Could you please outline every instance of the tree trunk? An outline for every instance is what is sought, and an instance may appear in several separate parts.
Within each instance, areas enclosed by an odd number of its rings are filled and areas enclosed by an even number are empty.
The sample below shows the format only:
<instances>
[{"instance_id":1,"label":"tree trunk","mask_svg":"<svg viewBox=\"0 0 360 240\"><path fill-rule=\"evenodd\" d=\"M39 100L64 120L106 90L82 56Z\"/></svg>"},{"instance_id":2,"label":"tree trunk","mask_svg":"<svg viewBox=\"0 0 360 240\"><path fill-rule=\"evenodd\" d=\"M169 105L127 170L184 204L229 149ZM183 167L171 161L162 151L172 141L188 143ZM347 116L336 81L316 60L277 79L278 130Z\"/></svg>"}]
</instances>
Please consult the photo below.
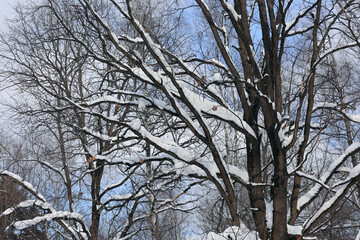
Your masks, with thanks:
<instances>
[{"instance_id":1,"label":"tree trunk","mask_svg":"<svg viewBox=\"0 0 360 240\"><path fill-rule=\"evenodd\" d=\"M252 213L256 227L256 231L258 231L261 239L267 239L266 222L266 208L264 200L264 194L262 186L249 186L248 191L250 200L250 204L252 209ZM253 141L249 138L246 139L247 147L247 166L249 177L250 182L255 183L262 183L261 169L260 140Z\"/></svg>"},{"instance_id":2,"label":"tree trunk","mask_svg":"<svg viewBox=\"0 0 360 240\"><path fill-rule=\"evenodd\" d=\"M65 143L64 136L61 125L61 119L60 112L58 112L57 115L57 127L59 138L58 140L60 145L61 155L62 164L64 169L64 173L66 182L67 193L68 197L69 210L70 212L74 212L73 198L72 191L72 184L70 176L70 173L68 168L67 163L65 148ZM58 107L60 107L60 101L58 101Z\"/></svg>"},{"instance_id":3,"label":"tree trunk","mask_svg":"<svg viewBox=\"0 0 360 240\"><path fill-rule=\"evenodd\" d=\"M288 240L287 227L287 173L286 156L282 149L274 147L273 151L274 159L274 184L273 207L273 223L272 236L272 240Z\"/></svg>"},{"instance_id":4,"label":"tree trunk","mask_svg":"<svg viewBox=\"0 0 360 240\"><path fill-rule=\"evenodd\" d=\"M152 175L152 169L151 162L147 162L146 165L146 175L147 179L149 182L149 195L148 193L150 212L150 220L149 218L150 224L150 228L151 232L152 240L160 240L159 231L157 221L157 215L155 211L154 212L155 206L155 196L153 192L152 191L152 185L151 181ZM146 156L149 157L150 157L150 147L149 143L146 143Z\"/></svg>"},{"instance_id":5,"label":"tree trunk","mask_svg":"<svg viewBox=\"0 0 360 240\"><path fill-rule=\"evenodd\" d=\"M101 180L103 172L104 167L102 163L98 161L96 165L96 168L92 173L91 193L92 197L92 209L91 226L90 228L91 240L95 240L98 239L98 235L100 219L100 213L101 213L98 208L99 205L100 207L100 199L99 194L100 196L100 190Z\"/></svg>"}]
</instances>

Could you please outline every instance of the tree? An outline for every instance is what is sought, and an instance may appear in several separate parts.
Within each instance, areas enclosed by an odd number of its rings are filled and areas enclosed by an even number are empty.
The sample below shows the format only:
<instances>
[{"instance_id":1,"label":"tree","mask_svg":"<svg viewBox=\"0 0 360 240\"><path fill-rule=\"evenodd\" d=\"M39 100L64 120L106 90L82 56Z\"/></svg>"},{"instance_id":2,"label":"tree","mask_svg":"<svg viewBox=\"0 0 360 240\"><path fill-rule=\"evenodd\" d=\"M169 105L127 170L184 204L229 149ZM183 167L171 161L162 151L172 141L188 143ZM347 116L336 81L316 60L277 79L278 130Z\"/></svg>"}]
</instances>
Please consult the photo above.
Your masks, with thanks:
<instances>
[{"instance_id":1,"label":"tree","mask_svg":"<svg viewBox=\"0 0 360 240\"><path fill-rule=\"evenodd\" d=\"M28 228L16 232L10 227L8 230L7 227L11 225L12 222L24 219L29 219L33 218L39 214L38 212L39 210L34 207L29 209L19 209L16 211L9 213L0 215L0 238L5 239L46 239L46 231L45 224L40 224L36 226L32 226ZM3 214L7 209L16 208L16 205L20 203L26 199L26 196L23 191L21 191L15 183L5 178L0 181L0 210Z\"/></svg>"},{"instance_id":2,"label":"tree","mask_svg":"<svg viewBox=\"0 0 360 240\"><path fill-rule=\"evenodd\" d=\"M57 44L68 40L80 46L88 62L93 61L98 63L90 65L96 71L106 76L105 68L114 75L112 83L127 83L122 85L96 88L99 92L87 98L64 97L62 107L74 109L89 119L100 119L97 130L91 121L81 126L84 134L111 144L90 156L97 173L105 162L110 162L107 154L113 146L144 147L144 151L153 151L155 156L148 154L141 158L141 162L157 162L161 169L153 180L165 180L171 183L174 176L183 178L185 192L198 183L210 182L224 201L232 225L244 231L247 227L251 233L256 232L261 239L287 239L291 237L316 235L341 205L352 201L351 193L360 180L360 168L356 156L360 149L360 143L355 141L338 153L333 151L339 135L327 134L330 128L340 131L342 127L332 123L333 116L343 116L346 125L360 123L360 117L338 90L340 85L335 82L335 87L327 88L335 71L330 71L323 64L329 61L333 67L336 62L332 58L341 60L341 52L358 57L359 43L355 32L358 21L359 4L356 0L344 1L237 1L229 2L222 0L217 1L214 8L207 7L215 1L196 0L192 3L177 6L178 10L191 14L191 21L196 22L198 18L194 12L199 12L207 24L207 29L200 29L200 33L208 32L200 42L191 41L191 33L196 30L195 26L189 26L189 51L184 53L181 48L171 49L172 42L156 36L156 28L140 21L135 9L138 5L134 1L128 0L122 2L111 0L104 6L98 1L74 0L76 21L69 21L67 16L70 11L68 1L65 5L49 0L40 5L50 16L54 16L58 36ZM239 201L246 196L239 195L240 186L246 189L252 215L253 227L248 222L244 225ZM352 159L352 168L341 178L338 173ZM117 111L104 111L112 107L121 106L124 114L119 116ZM140 194L143 189L154 190L147 183L138 188ZM16 63L22 57L15 54L8 59ZM237 138L233 146L229 146L229 138ZM116 126L116 131L103 131L110 126ZM339 96L340 102L335 100L327 96ZM329 160L322 159L319 154L327 156ZM14 74L21 75L22 71L16 70ZM351 100L356 105L358 97ZM126 26L125 32L118 26ZM315 170L314 163L321 167ZM145 54L141 54L138 49L142 49ZM346 127L347 133L353 129ZM155 166L147 165L149 170Z\"/></svg>"},{"instance_id":3,"label":"tree","mask_svg":"<svg viewBox=\"0 0 360 240\"><path fill-rule=\"evenodd\" d=\"M0 239L46 239L48 234L47 229L47 224L43 223L19 230L13 228L12 223L16 221L20 221L24 219L31 219L42 213L41 210L35 206L24 208L19 207L21 203L25 203L28 196L28 193L22 188L18 186L14 180L13 182L10 178L5 177L0 179ZM24 176L29 176L33 174L31 169L35 166L26 162L21 162L26 159L29 152L28 146L22 140L21 142L17 139L13 137L6 138L3 132L1 136L0 148L1 168L10 170L13 172L22 172ZM30 178L34 181L39 180L35 174Z\"/></svg>"},{"instance_id":4,"label":"tree","mask_svg":"<svg viewBox=\"0 0 360 240\"><path fill-rule=\"evenodd\" d=\"M108 222L123 221L113 226L107 225L109 232L104 235L131 238L138 234L147 234L148 228L155 239L159 239L160 229L156 222L157 215L168 209L176 211L175 195L171 199L159 200L155 198L164 191L169 192L177 185L178 177L170 178L168 173L163 173L161 169L167 166L161 163L162 156L157 159L157 152L147 144L141 145L133 138L120 139L116 136L122 131L121 121L108 121L113 114L120 119L129 117L148 118L143 121L151 120L147 116L121 104L123 99L133 100L133 96L127 97L118 92L115 98L107 97L119 89L133 91L137 90L146 91L146 86L133 84L133 80L112 70L110 66L88 57L82 46L74 41L62 41L63 34L69 38L69 33L60 31L57 27L57 18L45 14L45 10L36 6L29 6L18 9L18 24L11 33L3 38L3 43L9 47L8 55L3 55L11 64L17 57L19 61L8 68L6 74L11 75L22 93L22 99L18 100L14 110L24 118L28 128L33 130L27 134L36 135L37 141L33 143L35 160L43 167L46 174L51 173L48 182L53 181L51 187L57 186L61 193L46 191L44 195L57 200L51 201L52 206L68 211L66 216L72 216L79 211L85 216L90 215L90 229L82 228L83 233L74 234L72 227L65 228L72 238L100 239L101 212L111 216ZM171 40L170 33L157 25L160 20L167 19L163 16L146 16L153 12L152 8L146 8L147 14L142 21L159 29L156 36L172 43L172 47L176 50L176 41ZM52 6L67 12L66 20L77 26L77 22L81 23L83 15L78 11L78 6L68 5L65 1ZM96 100L88 106L100 115L90 115L78 108L77 102L84 102L92 99ZM98 4L98 10L110 15L111 11L105 5ZM87 46L98 47L99 39L92 42L89 38ZM129 153L144 154L128 161ZM80 217L77 221L85 226L84 218ZM91 211L80 211L91 204ZM75 101L73 106L66 106L69 101ZM78 156L82 156L86 160L81 163ZM76 221L70 223L80 229ZM110 102L97 101L99 97ZM137 225L145 225L144 229L139 229ZM160 1L156 7L164 7ZM19 185L27 185L20 179ZM58 214L54 208L51 214ZM133 145L137 146L136 150L131 149ZM12 177L5 172L4 176ZM39 142L40 138L47 142ZM143 13L138 9L138 15ZM167 25L175 24L170 21ZM84 162L88 165L87 171ZM148 53L144 52L144 58ZM67 219L72 221L73 217Z\"/></svg>"}]
</instances>

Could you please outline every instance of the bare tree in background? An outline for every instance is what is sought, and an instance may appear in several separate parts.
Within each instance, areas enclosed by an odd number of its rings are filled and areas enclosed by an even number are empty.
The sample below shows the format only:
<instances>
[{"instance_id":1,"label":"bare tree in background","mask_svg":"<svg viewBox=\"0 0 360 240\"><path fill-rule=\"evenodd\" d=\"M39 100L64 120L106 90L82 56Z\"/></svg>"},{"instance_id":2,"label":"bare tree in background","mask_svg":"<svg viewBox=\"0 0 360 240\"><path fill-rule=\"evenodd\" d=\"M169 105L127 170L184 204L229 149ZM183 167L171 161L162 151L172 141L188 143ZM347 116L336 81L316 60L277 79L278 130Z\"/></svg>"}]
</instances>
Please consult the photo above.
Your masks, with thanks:
<instances>
[{"instance_id":1,"label":"bare tree in background","mask_svg":"<svg viewBox=\"0 0 360 240\"><path fill-rule=\"evenodd\" d=\"M68 211L70 217L74 212L90 216L90 228L80 229L84 233L73 234L78 225L75 221L69 231L72 238L80 238L101 239L100 226L105 224L109 232L101 232L109 237L133 238L137 235L151 236L157 240L169 230L157 225L158 214L166 210L187 212L185 208L177 209L177 195L166 195L166 199L157 199L158 193L175 191L178 179L173 173L165 173L161 170L168 165L161 162L165 158L147 144L141 145L135 137L119 138L118 134L125 131L121 123L127 118L139 117L150 126L158 121L163 116L144 115L132 107L123 104L124 99L131 101L135 97L122 94L119 90L137 91L153 93L146 85L139 85L130 78L115 71L108 64L89 58L82 45L70 40L71 35L59 27L55 16L45 14L46 7L42 8L32 6L19 8L18 25L13 27L13 32L3 38L3 43L8 46L8 71L4 74L13 77L23 98L18 100L15 109L21 118L25 118L24 124L31 129L27 133L38 137L33 148L35 156L32 161L40 163L45 172L51 172L47 183L60 183L61 193L49 191L43 194L56 201L49 201L59 209ZM154 9L166 7L159 1L157 6L150 4L142 10L138 8L138 14L146 24L151 25L158 29L157 37L170 42L174 50L181 44L181 37L175 39L175 35L162 27L159 22L165 21L167 17L155 15ZM55 6L47 5L53 10L58 8L66 12L66 21L76 28L82 24L84 15L79 12L80 6L60 2ZM91 112L99 112L99 115L90 115L76 104L86 102ZM98 10L111 16L112 12L105 4L98 4ZM97 48L101 42L94 37L91 43L90 33L87 47L91 46ZM130 43L129 47L146 57L148 53ZM1 176L18 178L5 172ZM108 217L101 221L101 215L105 212ZM85 226L84 219L77 220ZM91 211L86 210L85 206L91 206ZM165 23L168 27L176 22ZM189 201L179 202L184 205Z\"/></svg>"}]
</instances>

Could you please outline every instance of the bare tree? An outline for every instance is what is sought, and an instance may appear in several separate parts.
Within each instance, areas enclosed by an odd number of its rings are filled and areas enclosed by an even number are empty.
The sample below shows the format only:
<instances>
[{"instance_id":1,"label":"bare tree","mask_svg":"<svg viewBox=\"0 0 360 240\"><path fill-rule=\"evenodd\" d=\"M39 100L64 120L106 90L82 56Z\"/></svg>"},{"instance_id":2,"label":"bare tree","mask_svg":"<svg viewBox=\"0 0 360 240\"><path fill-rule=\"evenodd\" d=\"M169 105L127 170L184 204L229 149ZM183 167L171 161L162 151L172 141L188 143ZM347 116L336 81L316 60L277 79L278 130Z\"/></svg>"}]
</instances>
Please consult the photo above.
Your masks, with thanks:
<instances>
[{"instance_id":1,"label":"bare tree","mask_svg":"<svg viewBox=\"0 0 360 240\"><path fill-rule=\"evenodd\" d=\"M3 44L8 47L6 58L9 64L6 75L11 77L23 93L23 99L19 100L15 109L26 122L28 127L34 128L40 140L41 133L47 135L46 144L38 142L34 144L35 159L45 170L55 174L54 182L63 182L61 187L66 193L67 207L58 203L56 207L69 211L69 215L90 204L91 211L79 211L85 216L89 214L91 224L85 235L72 235L72 237L98 239L102 213L107 212L115 218L120 215L124 222L109 227L108 235L129 238L149 228L140 229L136 226L150 221L150 229L154 239L160 239L158 227L156 222L157 214L169 208L176 209L175 199L155 200L157 193L171 190L179 177L169 177L169 173L165 173L160 170L168 165L162 163L164 156L155 156L159 153L153 150L147 145L137 145L138 140L130 136L122 139L117 136L125 129L120 125L125 118L144 117L130 106L124 106L123 100L134 100L134 96L125 96L120 92L125 90L134 91L152 91L144 85L138 85L126 76L113 70L108 64L89 58L81 45L68 39L71 35L58 28L56 18L44 14L49 10L59 9L66 12L66 19L75 29L83 20L77 5L70 6L64 2L40 7L34 6L18 8L18 24L9 35L3 38ZM146 7L146 14L139 11L138 14L144 14L143 22L158 28L157 37L169 41L175 50L177 44L168 31L161 27L155 17L147 16L155 10ZM84 104L85 100L90 112L99 112L98 116L89 114L77 103ZM98 4L97 8L107 14L112 14L105 4ZM87 46L98 47L99 41L89 39ZM60 195L55 197L53 192L46 192L53 199L64 198ZM150 117L143 120L151 126ZM149 218L147 212L148 207L151 213ZM122 195L115 194L121 189ZM137 49L133 43L129 47ZM116 120L111 120L111 116L116 116ZM82 219L78 219L81 223L85 225ZM137 149L131 150L135 144ZM144 58L148 55L144 51ZM107 221L114 222L113 218ZM163 20L167 18L158 16ZM52 140L54 145L49 145Z\"/></svg>"}]
</instances>

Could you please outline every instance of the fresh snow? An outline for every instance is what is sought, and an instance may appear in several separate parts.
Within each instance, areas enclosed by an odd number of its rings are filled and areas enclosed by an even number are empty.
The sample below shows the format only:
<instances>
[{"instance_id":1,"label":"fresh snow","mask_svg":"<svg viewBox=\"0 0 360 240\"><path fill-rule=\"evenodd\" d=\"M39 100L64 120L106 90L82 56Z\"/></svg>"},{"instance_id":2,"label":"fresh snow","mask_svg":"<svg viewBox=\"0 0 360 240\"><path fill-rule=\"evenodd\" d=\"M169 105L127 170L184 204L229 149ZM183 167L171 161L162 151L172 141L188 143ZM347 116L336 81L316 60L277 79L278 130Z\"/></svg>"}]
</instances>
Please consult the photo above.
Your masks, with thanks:
<instances>
[{"instance_id":1,"label":"fresh snow","mask_svg":"<svg viewBox=\"0 0 360 240\"><path fill-rule=\"evenodd\" d=\"M293 235L302 235L302 230L303 230L302 226L297 226L287 225L288 234Z\"/></svg>"},{"instance_id":2,"label":"fresh snow","mask_svg":"<svg viewBox=\"0 0 360 240\"><path fill-rule=\"evenodd\" d=\"M227 239L238 240L258 240L259 238L258 234L254 231L251 231L242 223L241 222L240 227L234 226L228 228L223 232L218 234L213 232L210 232L207 237L206 240L223 240Z\"/></svg>"},{"instance_id":3,"label":"fresh snow","mask_svg":"<svg viewBox=\"0 0 360 240\"><path fill-rule=\"evenodd\" d=\"M353 152L358 151L360 150L360 142L356 142L356 143L351 144L339 158L330 164L330 165L325 173L323 173L319 180L319 181L323 183L327 183L332 175L340 166ZM323 185L324 184L316 183L314 187L312 187L309 191L299 198L297 208L299 210L316 196L319 192L323 186Z\"/></svg>"},{"instance_id":4,"label":"fresh snow","mask_svg":"<svg viewBox=\"0 0 360 240\"><path fill-rule=\"evenodd\" d=\"M141 126L141 121L139 119L135 119L130 122L130 126L133 130L138 131L140 130Z\"/></svg>"},{"instance_id":5,"label":"fresh snow","mask_svg":"<svg viewBox=\"0 0 360 240\"><path fill-rule=\"evenodd\" d=\"M241 16L237 13L233 6L234 5L230 5L232 4L226 2L226 5L231 14L234 18L234 19L237 23L240 19L241 21Z\"/></svg>"},{"instance_id":6,"label":"fresh snow","mask_svg":"<svg viewBox=\"0 0 360 240\"><path fill-rule=\"evenodd\" d=\"M218 72L214 74L213 79L215 81L221 81L222 77L220 73L219 74Z\"/></svg>"},{"instance_id":7,"label":"fresh snow","mask_svg":"<svg viewBox=\"0 0 360 240\"><path fill-rule=\"evenodd\" d=\"M273 201L269 202L265 201L266 211L266 216L267 226L270 230L272 228L273 222Z\"/></svg>"},{"instance_id":8,"label":"fresh snow","mask_svg":"<svg viewBox=\"0 0 360 240\"><path fill-rule=\"evenodd\" d=\"M360 231L359 231L355 239L356 240L360 240Z\"/></svg>"},{"instance_id":9,"label":"fresh snow","mask_svg":"<svg viewBox=\"0 0 360 240\"><path fill-rule=\"evenodd\" d=\"M214 59L211 59L212 62L222 68L227 69L227 68L223 63L218 60L213 58Z\"/></svg>"},{"instance_id":10,"label":"fresh snow","mask_svg":"<svg viewBox=\"0 0 360 240\"><path fill-rule=\"evenodd\" d=\"M37 192L33 185L26 181L18 175L5 170L0 170L0 176L3 175L7 176L15 180L37 198L39 200L32 200L24 201L16 206L14 208L24 207L28 207L32 203L37 206L41 207L43 209L52 212L43 216L36 217L32 219L21 221L17 221L12 225L19 230L29 227L38 223L42 221L49 221L55 218L62 218L58 216L61 216L67 218L75 219L82 223L83 219L83 216L77 213L64 212L60 211L56 211L51 204L49 204L46 200L41 194ZM75 230L67 223L63 220L60 220L65 228L67 228L72 234L76 235ZM16 209L9 209L7 210L0 216L9 214ZM85 236L85 233L81 233L81 235ZM82 229L87 232L87 229ZM82 227L85 227L84 223Z\"/></svg>"},{"instance_id":11,"label":"fresh snow","mask_svg":"<svg viewBox=\"0 0 360 240\"><path fill-rule=\"evenodd\" d=\"M52 207L50 204L37 200L26 200L22 202L21 202L15 206L10 208L9 208L2 213L1 212L0 217L11 214L12 213L17 209L21 208L25 208L33 206L38 206L45 210L49 210L53 208Z\"/></svg>"},{"instance_id":12,"label":"fresh snow","mask_svg":"<svg viewBox=\"0 0 360 240\"><path fill-rule=\"evenodd\" d=\"M341 109L338 105L334 103L324 102L320 102L314 106L313 111L315 111L322 108L331 109L333 109L341 113L345 116L351 121L355 122L360 123L360 115L355 115L347 113L346 111Z\"/></svg>"},{"instance_id":13,"label":"fresh snow","mask_svg":"<svg viewBox=\"0 0 360 240\"><path fill-rule=\"evenodd\" d=\"M249 183L249 179L248 172L239 168L239 167L233 165L229 165L228 167L229 169L229 173L232 174L241 179L242 182L247 184Z\"/></svg>"},{"instance_id":14,"label":"fresh snow","mask_svg":"<svg viewBox=\"0 0 360 240\"><path fill-rule=\"evenodd\" d=\"M285 30L286 31L288 31L294 26L297 19L296 18L291 21L287 22L286 21L285 27L286 25Z\"/></svg>"},{"instance_id":15,"label":"fresh snow","mask_svg":"<svg viewBox=\"0 0 360 240\"><path fill-rule=\"evenodd\" d=\"M141 97L138 101L138 110L140 111L144 111L145 109L149 104L150 103L146 100L142 98Z\"/></svg>"},{"instance_id":16,"label":"fresh snow","mask_svg":"<svg viewBox=\"0 0 360 240\"><path fill-rule=\"evenodd\" d=\"M344 186L338 190L337 190L335 195L327 201L321 205L321 206L303 225L304 229L308 229L321 215L332 207L336 202L339 198L341 196L345 193L347 185L346 187L346 185Z\"/></svg>"},{"instance_id":17,"label":"fresh snow","mask_svg":"<svg viewBox=\"0 0 360 240\"><path fill-rule=\"evenodd\" d=\"M198 111L198 112L202 112L203 114L216 117L225 121L231 122L235 124L249 134L256 138L256 135L252 128L243 120L243 114L240 112L235 112L228 108L222 107L224 106L219 106L215 103L206 99L199 95L187 89L184 89L184 92L188 99L188 100L192 102L195 108L196 107ZM213 106L216 106L216 110L214 110Z\"/></svg>"},{"instance_id":18,"label":"fresh snow","mask_svg":"<svg viewBox=\"0 0 360 240\"><path fill-rule=\"evenodd\" d=\"M32 219L20 221L15 222L13 225L17 230L22 230L26 228L30 227L39 223L43 221L50 221L56 219L71 219L83 221L83 217L81 214L68 212L62 211L58 211L58 212L47 214L43 216L36 217Z\"/></svg>"},{"instance_id":19,"label":"fresh snow","mask_svg":"<svg viewBox=\"0 0 360 240\"><path fill-rule=\"evenodd\" d=\"M131 126L133 129L137 129L137 130L143 137L148 139L160 148L169 153L170 154L175 154L178 158L188 162L189 161L191 161L196 154L195 154L188 150L179 146L179 145L169 139L166 139L154 136L143 127L142 128L140 120L136 119L131 122Z\"/></svg>"},{"instance_id":20,"label":"fresh snow","mask_svg":"<svg viewBox=\"0 0 360 240\"><path fill-rule=\"evenodd\" d=\"M26 181L18 175L11 172L5 170L1 170L0 173L0 175L6 175L14 179L20 183L30 191L30 192L35 193L37 198L44 202L46 202L46 199L39 193L36 190L31 183L30 183Z\"/></svg>"}]
</instances>

